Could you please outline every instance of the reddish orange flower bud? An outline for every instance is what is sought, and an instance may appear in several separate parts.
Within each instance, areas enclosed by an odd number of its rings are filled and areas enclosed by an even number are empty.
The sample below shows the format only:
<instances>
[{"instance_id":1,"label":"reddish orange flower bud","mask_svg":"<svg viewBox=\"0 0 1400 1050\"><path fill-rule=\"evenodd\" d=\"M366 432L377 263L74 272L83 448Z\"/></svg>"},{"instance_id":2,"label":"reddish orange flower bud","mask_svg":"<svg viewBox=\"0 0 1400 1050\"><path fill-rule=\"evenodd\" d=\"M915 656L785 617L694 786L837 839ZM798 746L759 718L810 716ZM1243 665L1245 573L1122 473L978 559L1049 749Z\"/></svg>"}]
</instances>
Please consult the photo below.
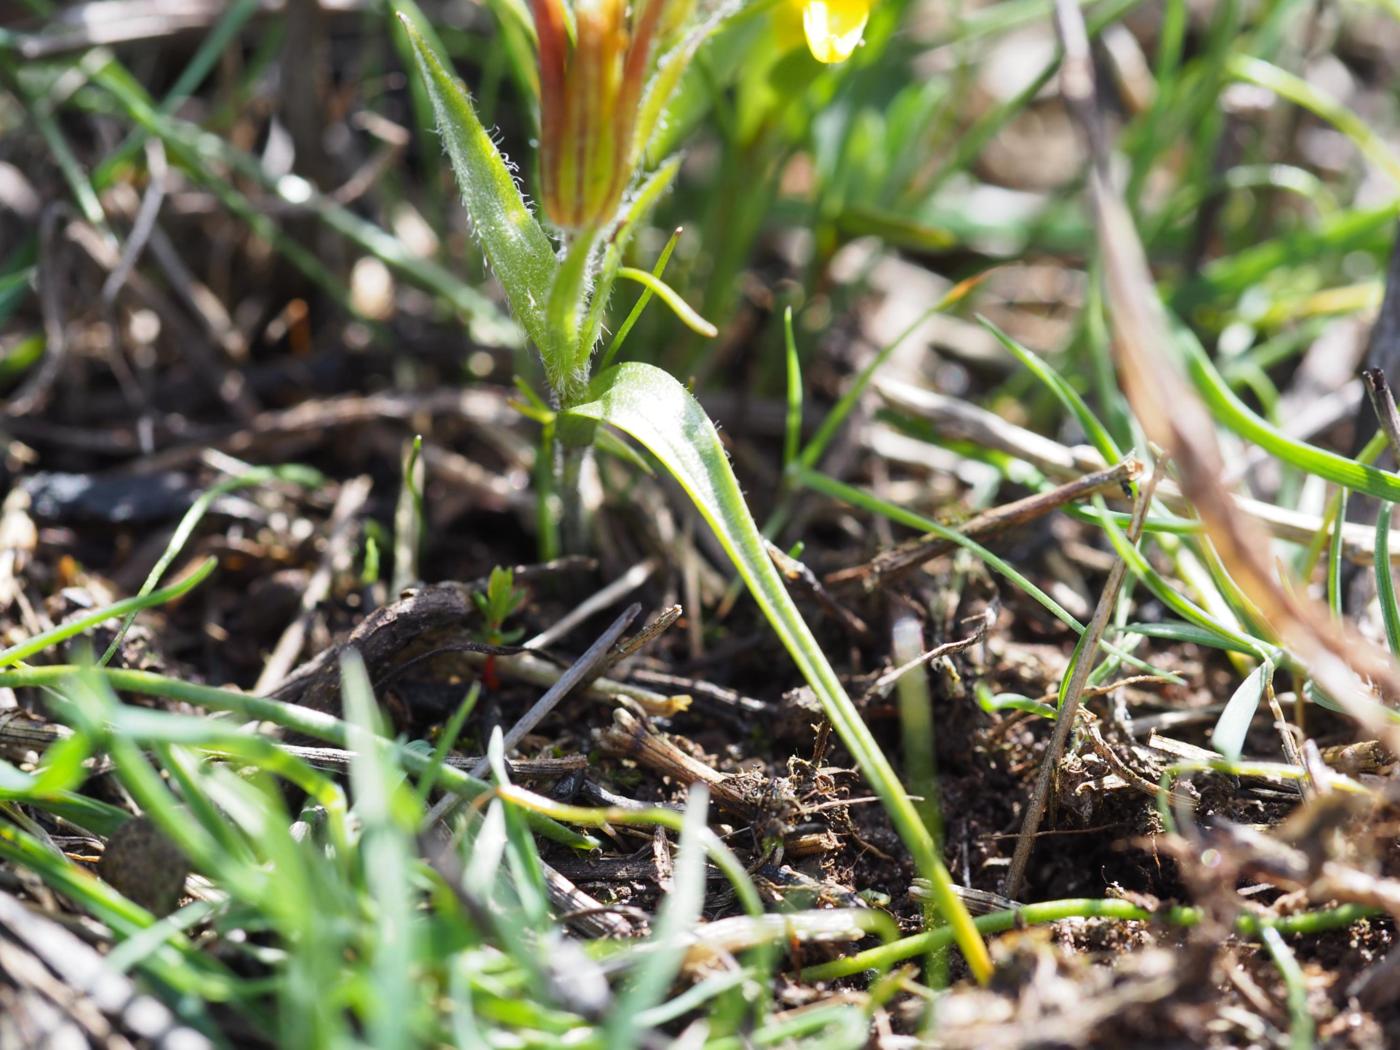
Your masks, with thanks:
<instances>
[{"instance_id":1,"label":"reddish orange flower bud","mask_svg":"<svg viewBox=\"0 0 1400 1050\"><path fill-rule=\"evenodd\" d=\"M541 103L541 194L546 215L555 225L572 230L603 227L613 220L634 173L638 150L635 138L637 115L665 0L642 0L630 20L623 0L580 0L574 7L576 42L570 48L562 0L532 0L539 50Z\"/></svg>"}]
</instances>

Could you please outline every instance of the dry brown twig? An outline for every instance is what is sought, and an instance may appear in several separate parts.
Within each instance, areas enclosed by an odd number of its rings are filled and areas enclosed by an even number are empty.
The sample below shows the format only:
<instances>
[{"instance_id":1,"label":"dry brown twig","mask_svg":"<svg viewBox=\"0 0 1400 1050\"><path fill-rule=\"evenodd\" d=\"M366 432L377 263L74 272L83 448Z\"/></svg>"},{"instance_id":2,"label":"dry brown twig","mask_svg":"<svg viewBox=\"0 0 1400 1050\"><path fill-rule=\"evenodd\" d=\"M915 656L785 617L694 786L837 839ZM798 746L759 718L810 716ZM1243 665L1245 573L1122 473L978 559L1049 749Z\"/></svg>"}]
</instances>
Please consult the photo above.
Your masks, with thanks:
<instances>
[{"instance_id":1,"label":"dry brown twig","mask_svg":"<svg viewBox=\"0 0 1400 1050\"><path fill-rule=\"evenodd\" d=\"M686 785L705 784L719 807L746 820L754 819L759 813L759 792L754 791L755 783L748 779L718 772L708 765L687 754L667 738L650 730L643 721L624 709L614 711L613 725L598 731L598 743L606 753L634 760L653 771Z\"/></svg>"},{"instance_id":2,"label":"dry brown twig","mask_svg":"<svg viewBox=\"0 0 1400 1050\"><path fill-rule=\"evenodd\" d=\"M977 515L960 526L958 531L965 536L978 539L1034 520L1060 507L1098 492L1136 479L1142 465L1132 457L1117 465L1090 473L1049 490L998 506ZM952 541L934 534L928 534L878 554L868 562L828 574L824 582L831 586L860 585L867 591L872 591L956 547Z\"/></svg>"},{"instance_id":3,"label":"dry brown twig","mask_svg":"<svg viewBox=\"0 0 1400 1050\"><path fill-rule=\"evenodd\" d=\"M601 666L623 634L640 612L640 605L634 603L625 610L528 710L503 737L502 750L506 755L576 687L583 684ZM485 758L473 769L472 775L479 778L486 776L490 769L489 762Z\"/></svg>"}]
</instances>

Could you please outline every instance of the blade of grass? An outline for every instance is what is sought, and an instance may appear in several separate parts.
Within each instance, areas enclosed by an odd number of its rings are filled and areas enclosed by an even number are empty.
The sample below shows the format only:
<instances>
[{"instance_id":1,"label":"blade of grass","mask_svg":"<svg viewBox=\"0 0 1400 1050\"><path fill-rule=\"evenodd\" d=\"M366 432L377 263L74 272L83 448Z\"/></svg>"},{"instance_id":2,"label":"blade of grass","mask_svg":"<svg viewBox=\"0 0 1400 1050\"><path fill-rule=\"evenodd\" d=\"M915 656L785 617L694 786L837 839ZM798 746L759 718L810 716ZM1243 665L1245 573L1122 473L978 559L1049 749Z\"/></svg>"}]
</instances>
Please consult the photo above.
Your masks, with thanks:
<instances>
[{"instance_id":1,"label":"blade of grass","mask_svg":"<svg viewBox=\"0 0 1400 1050\"><path fill-rule=\"evenodd\" d=\"M640 284L663 302L687 328L707 338L715 338L718 334L718 328L701 316L659 277L650 272L622 265L617 272L618 276L626 278Z\"/></svg>"},{"instance_id":2,"label":"blade of grass","mask_svg":"<svg viewBox=\"0 0 1400 1050\"><path fill-rule=\"evenodd\" d=\"M1203 916L1198 908L1174 906L1154 912L1122 899L1067 899L1037 903L980 916L974 920L981 932L989 935L1024 926L1055 922L1071 918L1100 918L1140 922L1164 921L1179 926L1195 926ZM906 959L946 948L951 940L945 928L918 934L827 963L805 968L800 975L807 981L833 980L870 971L883 971ZM1236 919L1236 931L1247 936L1258 936L1265 928L1292 935L1316 934L1344 928L1376 914L1377 909L1351 904L1270 919L1247 913Z\"/></svg>"},{"instance_id":3,"label":"blade of grass","mask_svg":"<svg viewBox=\"0 0 1400 1050\"><path fill-rule=\"evenodd\" d=\"M1232 391L1217 372L1193 334L1179 327L1177 345L1182 348L1189 375L1213 417L1238 435L1249 440L1287 464L1353 490L1392 502L1400 501L1400 477L1315 446L1288 437L1251 411Z\"/></svg>"},{"instance_id":4,"label":"blade of grass","mask_svg":"<svg viewBox=\"0 0 1400 1050\"><path fill-rule=\"evenodd\" d=\"M92 672L101 675L116 691L171 698L214 710L229 711L245 719L270 722L343 748L348 746L348 729L343 721L329 714L286 702L187 682L150 672L99 667ZM45 688L57 685L81 670L77 665L47 665L39 667L0 670L0 686ZM439 767L438 775L445 789L455 792L470 800L490 790L490 786L449 765ZM596 842L552 821L538 821L535 830L561 844L583 849L595 848ZM428 769L432 758L395 742L392 746L397 760L409 772L421 774Z\"/></svg>"},{"instance_id":5,"label":"blade of grass","mask_svg":"<svg viewBox=\"0 0 1400 1050\"><path fill-rule=\"evenodd\" d=\"M950 308L963 300L983 278L978 275L957 284L946 293L942 300L925 311L888 344L872 357L821 423L816 433L798 457L797 462L802 469L814 469L837 431L853 411L878 370L903 343L922 327L929 318Z\"/></svg>"},{"instance_id":6,"label":"blade of grass","mask_svg":"<svg viewBox=\"0 0 1400 1050\"><path fill-rule=\"evenodd\" d=\"M687 948L688 935L700 919L705 893L705 855L701 834L707 823L708 795L704 784L689 787L683 825L680 835L671 889L667 894L656 919L647 955L633 973L633 977L610 1013L606 1030L606 1043L611 1046L631 1046L636 1041L640 1028L638 1015L659 1005L680 971Z\"/></svg>"},{"instance_id":7,"label":"blade of grass","mask_svg":"<svg viewBox=\"0 0 1400 1050\"><path fill-rule=\"evenodd\" d=\"M643 286L643 290L625 319L598 360L597 369L600 372L609 368L654 294L650 288ZM682 228L677 227L667 242L651 272L657 279L661 279L682 233Z\"/></svg>"},{"instance_id":8,"label":"blade of grass","mask_svg":"<svg viewBox=\"0 0 1400 1050\"><path fill-rule=\"evenodd\" d=\"M1346 522L1346 514L1349 491L1343 487L1338 493L1337 511L1334 518L1328 557L1328 566L1326 590L1328 605L1334 616L1340 619L1343 615L1343 529Z\"/></svg>"},{"instance_id":9,"label":"blade of grass","mask_svg":"<svg viewBox=\"0 0 1400 1050\"><path fill-rule=\"evenodd\" d=\"M1240 759L1248 732L1259 704L1268 688L1273 672L1273 664L1266 661L1248 675L1234 692L1219 717L1211 735L1211 746L1228 760L1235 761Z\"/></svg>"},{"instance_id":10,"label":"blade of grass","mask_svg":"<svg viewBox=\"0 0 1400 1050\"><path fill-rule=\"evenodd\" d=\"M1265 88L1307 110L1319 118L1330 123L1351 140L1357 148L1393 181L1400 187L1400 156L1390 148L1385 139L1374 130L1359 116L1311 83L1264 60L1248 55L1235 53L1227 61L1228 72L1233 77Z\"/></svg>"},{"instance_id":11,"label":"blade of grass","mask_svg":"<svg viewBox=\"0 0 1400 1050\"><path fill-rule=\"evenodd\" d=\"M1277 928L1266 926L1259 931L1260 938L1284 981L1290 1018L1289 1041L1290 1050L1310 1050L1314 1045L1315 1028L1308 1001L1308 992L1306 978L1292 951Z\"/></svg>"},{"instance_id":12,"label":"blade of grass","mask_svg":"<svg viewBox=\"0 0 1400 1050\"><path fill-rule=\"evenodd\" d=\"M226 49L260 7L260 0L233 0L211 30L201 41L198 49L162 99L158 109L161 114L171 115L206 78ZM146 139L147 131L134 129L117 149L97 166L92 175L93 184L100 189L109 188L119 169L137 155Z\"/></svg>"},{"instance_id":13,"label":"blade of grass","mask_svg":"<svg viewBox=\"0 0 1400 1050\"><path fill-rule=\"evenodd\" d=\"M169 586L146 594L119 601L57 626L0 652L0 668L19 663L107 621L125 616L178 599L202 583L217 568L218 560L210 556L184 578Z\"/></svg>"},{"instance_id":14,"label":"blade of grass","mask_svg":"<svg viewBox=\"0 0 1400 1050\"><path fill-rule=\"evenodd\" d=\"M1390 527L1393 506L1388 503L1382 503L1378 512L1376 530L1376 540L1375 569L1378 593L1388 646L1393 655L1400 657L1400 609L1397 605L1394 577L1389 555Z\"/></svg>"},{"instance_id":15,"label":"blade of grass","mask_svg":"<svg viewBox=\"0 0 1400 1050\"><path fill-rule=\"evenodd\" d=\"M784 338L786 373L786 411L784 433L783 467L785 474L795 462L800 450L803 400L803 393L800 361L793 332L793 309L789 305L784 312Z\"/></svg>"},{"instance_id":16,"label":"blade of grass","mask_svg":"<svg viewBox=\"0 0 1400 1050\"><path fill-rule=\"evenodd\" d=\"M1123 460L1123 454L1105 427L1070 384L1041 358L1017 343L991 321L979 314L977 321L994 336L1001 345L1038 379L1048 387L1068 412L1074 416L1090 441L1107 463L1114 463Z\"/></svg>"},{"instance_id":17,"label":"blade of grass","mask_svg":"<svg viewBox=\"0 0 1400 1050\"><path fill-rule=\"evenodd\" d=\"M341 656L341 682L351 752L350 778L355 810L361 824L360 852L364 859L366 888L373 903L373 929L366 932L372 954L368 970L377 994L365 998L366 1030L372 1045L390 1050L421 1045L415 1035L413 1021L419 996L414 973L418 930L411 891L414 860L409 829L396 817L403 792L402 775L391 765L379 727L379 712L362 658L351 648Z\"/></svg>"}]
</instances>

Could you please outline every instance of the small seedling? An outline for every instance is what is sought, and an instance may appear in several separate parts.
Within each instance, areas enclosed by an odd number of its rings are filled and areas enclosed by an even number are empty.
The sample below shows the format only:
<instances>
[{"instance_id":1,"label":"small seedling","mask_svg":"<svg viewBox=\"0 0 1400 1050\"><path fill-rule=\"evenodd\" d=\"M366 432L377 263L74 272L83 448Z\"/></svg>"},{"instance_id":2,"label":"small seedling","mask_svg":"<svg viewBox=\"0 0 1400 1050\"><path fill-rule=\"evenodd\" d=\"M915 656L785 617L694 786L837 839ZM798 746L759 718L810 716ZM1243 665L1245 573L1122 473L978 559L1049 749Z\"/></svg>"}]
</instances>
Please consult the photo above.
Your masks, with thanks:
<instances>
[{"instance_id":1,"label":"small seedling","mask_svg":"<svg viewBox=\"0 0 1400 1050\"><path fill-rule=\"evenodd\" d=\"M521 608L527 597L525 590L514 587L513 570L497 566L492 569L485 592L473 592L472 599L484 620L480 638L485 644L495 646L509 645L519 640L524 632L522 628L504 629L505 622ZM483 682L489 689L499 688L494 654L488 655L483 667Z\"/></svg>"},{"instance_id":2,"label":"small seedling","mask_svg":"<svg viewBox=\"0 0 1400 1050\"><path fill-rule=\"evenodd\" d=\"M498 566L492 569L485 591L472 593L472 600L483 618L482 640L489 645L511 645L523 635L523 629L517 628L506 630L503 624L523 606L527 596L525 590L514 587L514 579L512 570Z\"/></svg>"}]
</instances>

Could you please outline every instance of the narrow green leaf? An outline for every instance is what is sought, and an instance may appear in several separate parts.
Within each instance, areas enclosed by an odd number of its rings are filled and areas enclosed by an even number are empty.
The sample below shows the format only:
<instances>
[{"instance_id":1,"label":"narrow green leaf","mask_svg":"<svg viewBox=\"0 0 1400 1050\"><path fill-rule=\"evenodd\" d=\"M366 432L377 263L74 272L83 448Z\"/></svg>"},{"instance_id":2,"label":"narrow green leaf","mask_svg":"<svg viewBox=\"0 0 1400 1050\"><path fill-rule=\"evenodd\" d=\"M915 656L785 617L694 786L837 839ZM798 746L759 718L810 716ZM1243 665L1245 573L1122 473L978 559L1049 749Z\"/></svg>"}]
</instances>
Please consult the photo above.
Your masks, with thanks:
<instances>
[{"instance_id":1,"label":"narrow green leaf","mask_svg":"<svg viewBox=\"0 0 1400 1050\"><path fill-rule=\"evenodd\" d=\"M1226 427L1288 464L1342 486L1392 502L1400 501L1400 477L1315 446L1290 438L1251 411L1233 392L1218 373L1193 334L1179 326L1176 331L1190 377L1214 417Z\"/></svg>"},{"instance_id":2,"label":"narrow green leaf","mask_svg":"<svg viewBox=\"0 0 1400 1050\"><path fill-rule=\"evenodd\" d=\"M996 693L983 681L978 681L974 688L974 695L980 708L989 713L995 713L1007 710L1021 711L1054 721L1058 716L1058 708L1020 694L1006 692Z\"/></svg>"},{"instance_id":3,"label":"narrow green leaf","mask_svg":"<svg viewBox=\"0 0 1400 1050\"><path fill-rule=\"evenodd\" d=\"M1220 624L1205 611L1179 592L1150 565L1146 558L1127 538L1124 532L1110 518L1103 520L1106 535L1118 556L1127 562L1129 571L1166 605L1189 622L1216 637L1215 646L1231 650L1241 649L1263 659L1271 647L1261 641L1257 641L1234 629Z\"/></svg>"},{"instance_id":4,"label":"narrow green leaf","mask_svg":"<svg viewBox=\"0 0 1400 1050\"><path fill-rule=\"evenodd\" d=\"M573 360L585 366L591 354L591 344L585 349L579 345L580 322L583 304L588 294L591 274L598 244L598 230L587 230L581 232L569 243L549 289L546 313L546 323L561 345L570 347Z\"/></svg>"},{"instance_id":5,"label":"narrow green leaf","mask_svg":"<svg viewBox=\"0 0 1400 1050\"><path fill-rule=\"evenodd\" d=\"M631 310L599 359L598 366L599 371L605 370L610 366L653 295L650 289L643 288ZM652 270L654 277L661 278L678 242L682 230L678 227L667 242Z\"/></svg>"},{"instance_id":6,"label":"narrow green leaf","mask_svg":"<svg viewBox=\"0 0 1400 1050\"><path fill-rule=\"evenodd\" d=\"M1362 117L1306 80L1256 57L1240 54L1232 54L1226 66L1231 76L1263 87L1331 123L1352 141L1365 156L1395 182L1400 185L1400 157L1388 144L1385 137L1379 133Z\"/></svg>"},{"instance_id":7,"label":"narrow green leaf","mask_svg":"<svg viewBox=\"0 0 1400 1050\"><path fill-rule=\"evenodd\" d=\"M647 448L675 476L720 541L755 600L816 695L833 727L882 801L920 869L933 885L936 905L954 929L956 940L979 981L991 974L989 957L918 813L801 616L767 554L762 537L749 512L716 431L702 407L679 382L661 369L641 363L624 363L601 375L591 388L596 399L569 411L574 418L607 423L624 431Z\"/></svg>"},{"instance_id":8,"label":"narrow green leaf","mask_svg":"<svg viewBox=\"0 0 1400 1050\"><path fill-rule=\"evenodd\" d=\"M403 20L436 113L439 128L478 241L506 293L511 309L541 353L555 387L565 379L568 367L567 348L554 346L546 318L546 290L553 286L558 263L548 237L525 203L507 163L478 118L467 92L407 20Z\"/></svg>"},{"instance_id":9,"label":"narrow green leaf","mask_svg":"<svg viewBox=\"0 0 1400 1050\"><path fill-rule=\"evenodd\" d=\"M814 468L839 428L854 409L878 370L899 347L925 324L929 318L960 303L983 278L979 275L960 282L951 288L940 301L925 311L876 354L862 370L819 426L815 435L803 449L799 458L802 468Z\"/></svg>"},{"instance_id":10,"label":"narrow green leaf","mask_svg":"<svg viewBox=\"0 0 1400 1050\"><path fill-rule=\"evenodd\" d=\"M1388 645L1393 655L1400 656L1400 609L1397 604L1393 572L1390 562L1390 526L1393 508L1391 504L1382 501L1379 508L1376 527L1375 554L1375 569L1378 594Z\"/></svg>"},{"instance_id":11,"label":"narrow green leaf","mask_svg":"<svg viewBox=\"0 0 1400 1050\"><path fill-rule=\"evenodd\" d=\"M355 811L360 820L366 886L373 901L373 925L363 935L370 953L369 970L377 994L366 998L361 1009L370 1043L385 1050L418 1046L412 1024L418 987L413 969L417 953L418 927L414 920L414 903L411 888L415 859L404 824L397 818L395 802L404 790L401 772L392 764L379 730L382 719L362 657L354 648L347 648L340 658L342 692L351 752L350 777Z\"/></svg>"},{"instance_id":12,"label":"narrow green leaf","mask_svg":"<svg viewBox=\"0 0 1400 1050\"><path fill-rule=\"evenodd\" d=\"M660 1004L671 987L683 963L690 934L699 920L705 896L705 851L703 839L708 810L708 794L703 784L690 788L674 869L673 885L662 904L646 954L609 1017L607 1044L611 1046L630 1046L635 1044L639 1014Z\"/></svg>"},{"instance_id":13,"label":"narrow green leaf","mask_svg":"<svg viewBox=\"0 0 1400 1050\"><path fill-rule=\"evenodd\" d=\"M576 349L578 369L585 372L602 328L603 314L619 272L625 252L643 219L669 189L680 169L680 157L672 157L644 180L631 194L625 204L623 216L612 237L598 269L596 284L582 336ZM598 366L598 372L608 367L623 341L653 294L648 288L641 296L609 345ZM677 227L652 271L653 276L660 280L682 231Z\"/></svg>"},{"instance_id":14,"label":"narrow green leaf","mask_svg":"<svg viewBox=\"0 0 1400 1050\"><path fill-rule=\"evenodd\" d=\"M1167 621L1159 623L1130 623L1122 628L1122 634L1136 634L1145 637L1185 643L1253 656L1258 656L1257 648L1242 641L1223 637L1216 631L1203 628L1194 624L1175 621Z\"/></svg>"},{"instance_id":15,"label":"narrow green leaf","mask_svg":"<svg viewBox=\"0 0 1400 1050\"><path fill-rule=\"evenodd\" d=\"M218 564L217 559L210 556L198 568L183 579L165 588L113 603L67 623L61 624L0 652L0 668L20 662L104 622L179 598L205 580Z\"/></svg>"},{"instance_id":16,"label":"narrow green leaf","mask_svg":"<svg viewBox=\"0 0 1400 1050\"><path fill-rule=\"evenodd\" d=\"M1016 342L991 321L979 315L977 319L1009 353L1051 390L1067 411L1074 415L1090 441L1109 464L1123 460L1123 455L1107 429L1082 399L1076 390L1041 358Z\"/></svg>"},{"instance_id":17,"label":"narrow green leaf","mask_svg":"<svg viewBox=\"0 0 1400 1050\"><path fill-rule=\"evenodd\" d=\"M290 465L274 467L255 467L241 474L230 477L210 487L197 498L181 519L157 562L148 575L136 597L143 598L151 594L168 568L179 555L208 510L219 497L242 488L277 480L281 480L313 488L322 484L324 479L320 473L309 467ZM134 611L127 614L112 641L97 663L105 666L118 650L136 615Z\"/></svg>"},{"instance_id":18,"label":"narrow green leaf","mask_svg":"<svg viewBox=\"0 0 1400 1050\"><path fill-rule=\"evenodd\" d=\"M481 689L480 681L474 681L466 697L446 723L431 756L429 765L420 776L414 794L419 805L425 805L438 779L438 775L448 755L455 746L466 720L474 709L479 698Z\"/></svg>"},{"instance_id":19,"label":"narrow green leaf","mask_svg":"<svg viewBox=\"0 0 1400 1050\"><path fill-rule=\"evenodd\" d=\"M784 325L787 389L787 405L783 465L785 472L796 461L800 448L803 396L801 368L793 331L793 309L788 305L784 315Z\"/></svg>"},{"instance_id":20,"label":"narrow green leaf","mask_svg":"<svg viewBox=\"0 0 1400 1050\"><path fill-rule=\"evenodd\" d=\"M1259 930L1259 935L1280 974L1284 983L1290 1018L1289 1042L1290 1050L1311 1050L1315 1045L1315 1022L1311 1011L1307 978L1296 957L1278 929L1271 926L1264 926Z\"/></svg>"},{"instance_id":21,"label":"narrow green leaf","mask_svg":"<svg viewBox=\"0 0 1400 1050\"><path fill-rule=\"evenodd\" d=\"M707 338L715 338L718 334L718 330L714 325L701 316L677 293L660 278L649 272L630 267L619 267L618 276L627 278L642 285L665 303L689 329Z\"/></svg>"},{"instance_id":22,"label":"narrow green leaf","mask_svg":"<svg viewBox=\"0 0 1400 1050\"><path fill-rule=\"evenodd\" d=\"M1084 633L1085 627L1049 595L1008 562L966 535L941 523L875 496L871 493L838 481L826 475L799 467L795 473L796 482L801 486L812 489L920 531L935 534L969 551L1037 602L1057 619L1079 635ZM1103 639L1101 646L1116 657L1148 674L1160 675L1176 683L1183 681L1177 676L1161 670Z\"/></svg>"},{"instance_id":23,"label":"narrow green leaf","mask_svg":"<svg viewBox=\"0 0 1400 1050\"><path fill-rule=\"evenodd\" d=\"M1328 560L1327 587L1326 586L1328 604L1334 616L1341 618L1343 614L1343 531L1346 521L1346 515L1349 492L1344 487L1339 493L1337 512L1334 518Z\"/></svg>"},{"instance_id":24,"label":"narrow green leaf","mask_svg":"<svg viewBox=\"0 0 1400 1050\"><path fill-rule=\"evenodd\" d=\"M196 684L144 671L95 667L91 673L104 679L114 690L171 698L218 711L229 711L244 719L267 721L343 748L348 746L349 732L345 722L331 715L295 704L239 692ZM0 668L0 688L56 688L86 669L73 665L47 665L38 667ZM472 799L489 790L489 786L451 765L441 766L437 774L442 788ZM540 817L531 822L537 832L571 848L590 849L597 845L596 841L546 818ZM431 765L431 757L393 741L389 746L397 761L406 771L421 775Z\"/></svg>"}]
</instances>

